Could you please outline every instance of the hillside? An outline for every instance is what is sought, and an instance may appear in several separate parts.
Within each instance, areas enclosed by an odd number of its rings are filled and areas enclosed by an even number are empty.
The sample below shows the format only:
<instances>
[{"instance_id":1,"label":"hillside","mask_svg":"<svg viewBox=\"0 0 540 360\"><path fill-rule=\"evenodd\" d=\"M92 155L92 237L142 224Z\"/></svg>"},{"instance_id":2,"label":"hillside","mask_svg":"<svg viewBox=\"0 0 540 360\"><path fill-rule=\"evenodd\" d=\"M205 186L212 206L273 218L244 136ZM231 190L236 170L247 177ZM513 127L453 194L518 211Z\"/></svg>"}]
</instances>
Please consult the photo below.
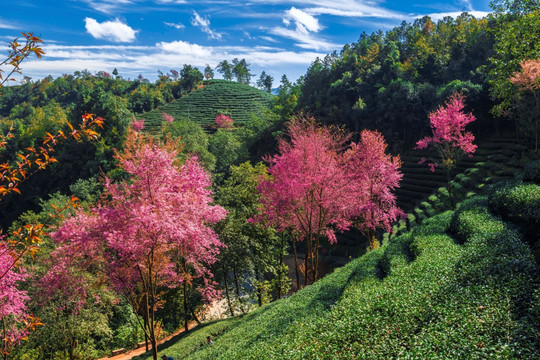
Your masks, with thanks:
<instances>
[{"instance_id":1,"label":"hillside","mask_svg":"<svg viewBox=\"0 0 540 360\"><path fill-rule=\"evenodd\" d=\"M215 324L203 328L163 349L163 353L178 359L353 359L425 358L436 359L537 358L540 354L537 341L540 335L540 284L537 265L530 248L521 232L530 234L533 225L537 231L540 205L540 185L530 184L495 185L486 196L475 196L461 203L455 211L450 211L428 218L420 225L384 243L382 247L351 262L323 279L288 298L269 304L234 322L227 320L219 327ZM214 345L202 345L207 334L213 336Z\"/></svg>"},{"instance_id":2,"label":"hillside","mask_svg":"<svg viewBox=\"0 0 540 360\"><path fill-rule=\"evenodd\" d=\"M198 123L205 128L209 128L214 125L216 114L221 113L228 114L233 120L236 125L244 124L250 120L254 114L259 114L269 108L273 95L250 86L245 85L237 82L222 80L211 80L204 82L204 86L200 89L196 90L181 98L149 112L143 113L140 117L145 119L145 126L151 131L157 127L161 126L163 120L161 112L165 112L173 116L177 119L184 118L189 119Z\"/></svg>"}]
</instances>

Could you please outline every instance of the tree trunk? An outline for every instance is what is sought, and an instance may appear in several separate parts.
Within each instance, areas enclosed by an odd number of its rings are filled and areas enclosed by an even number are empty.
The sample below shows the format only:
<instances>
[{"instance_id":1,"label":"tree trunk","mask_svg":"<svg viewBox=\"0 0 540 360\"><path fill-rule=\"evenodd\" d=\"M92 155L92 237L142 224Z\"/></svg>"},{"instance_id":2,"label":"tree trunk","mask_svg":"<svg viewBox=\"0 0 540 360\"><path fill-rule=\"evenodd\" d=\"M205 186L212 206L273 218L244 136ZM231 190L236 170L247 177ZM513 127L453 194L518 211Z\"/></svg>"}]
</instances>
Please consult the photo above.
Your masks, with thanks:
<instances>
[{"instance_id":1,"label":"tree trunk","mask_svg":"<svg viewBox=\"0 0 540 360\"><path fill-rule=\"evenodd\" d=\"M183 282L183 292L184 312L184 327L186 334L188 331L188 308L187 289L187 284L185 280Z\"/></svg>"},{"instance_id":2,"label":"tree trunk","mask_svg":"<svg viewBox=\"0 0 540 360\"><path fill-rule=\"evenodd\" d=\"M315 264L313 278L313 282L317 281L319 277L319 235L317 235L315 242L314 255L315 253Z\"/></svg>"},{"instance_id":3,"label":"tree trunk","mask_svg":"<svg viewBox=\"0 0 540 360\"><path fill-rule=\"evenodd\" d=\"M145 311L143 311L143 316L144 329L145 342L145 347L146 351L149 351L149 340L147 331L145 329L148 329L148 321L147 312Z\"/></svg>"},{"instance_id":4,"label":"tree trunk","mask_svg":"<svg viewBox=\"0 0 540 360\"><path fill-rule=\"evenodd\" d=\"M260 308L262 305L262 291L260 281L260 275L258 267L255 267L256 277L258 285L257 290L258 304Z\"/></svg>"},{"instance_id":5,"label":"tree trunk","mask_svg":"<svg viewBox=\"0 0 540 360\"><path fill-rule=\"evenodd\" d=\"M227 280L227 276L228 274L226 270L225 265L223 265L224 277L224 281L226 296L228 305L232 316L235 316L233 307L232 306L230 298L228 285Z\"/></svg>"},{"instance_id":6,"label":"tree trunk","mask_svg":"<svg viewBox=\"0 0 540 360\"><path fill-rule=\"evenodd\" d=\"M192 316L199 326L203 325L202 324L196 315L194 311L193 307L190 307L190 312Z\"/></svg>"},{"instance_id":7,"label":"tree trunk","mask_svg":"<svg viewBox=\"0 0 540 360\"><path fill-rule=\"evenodd\" d=\"M284 232L282 232L281 237L280 252L279 256L278 273L278 279L277 294L277 298L281 300L282 292L282 271L283 257L284 237Z\"/></svg>"},{"instance_id":8,"label":"tree trunk","mask_svg":"<svg viewBox=\"0 0 540 360\"><path fill-rule=\"evenodd\" d=\"M298 261L296 247L296 240L294 237L290 237L292 238L294 254L295 268L296 279L297 291L300 289L300 281L299 276Z\"/></svg>"},{"instance_id":9,"label":"tree trunk","mask_svg":"<svg viewBox=\"0 0 540 360\"><path fill-rule=\"evenodd\" d=\"M446 171L447 175L447 188L449 195L450 206L452 210L454 208L454 204L452 192L450 184L451 172L451 170L448 170Z\"/></svg>"},{"instance_id":10,"label":"tree trunk","mask_svg":"<svg viewBox=\"0 0 540 360\"><path fill-rule=\"evenodd\" d=\"M242 305L240 308L243 314L244 313L245 315L245 312L242 301L241 302L240 291L239 281L237 273L237 268L236 263L233 263L233 271L235 286L236 296L238 300Z\"/></svg>"},{"instance_id":11,"label":"tree trunk","mask_svg":"<svg viewBox=\"0 0 540 360\"><path fill-rule=\"evenodd\" d=\"M145 309L146 315L148 319L148 332L151 345L152 349L153 360L158 360L157 345L155 330L155 322L154 313L153 308L154 310L154 305L153 300L151 304L149 301L148 296L144 296L146 297L146 307Z\"/></svg>"}]
</instances>

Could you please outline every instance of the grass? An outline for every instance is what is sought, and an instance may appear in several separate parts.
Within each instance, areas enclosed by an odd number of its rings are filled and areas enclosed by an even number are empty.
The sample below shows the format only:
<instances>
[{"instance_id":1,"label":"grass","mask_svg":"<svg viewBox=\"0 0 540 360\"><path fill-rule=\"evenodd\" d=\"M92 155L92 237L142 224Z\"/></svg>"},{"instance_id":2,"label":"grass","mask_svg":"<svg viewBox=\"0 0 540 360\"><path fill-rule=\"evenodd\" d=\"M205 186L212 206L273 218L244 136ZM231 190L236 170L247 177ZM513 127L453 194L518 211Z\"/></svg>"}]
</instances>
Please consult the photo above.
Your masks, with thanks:
<instances>
[{"instance_id":1,"label":"grass","mask_svg":"<svg viewBox=\"0 0 540 360\"><path fill-rule=\"evenodd\" d=\"M174 347L195 349L187 355L178 355L175 359L386 359L392 358L409 359L501 359L538 358L540 349L537 340L540 336L540 287L537 264L519 232L489 211L486 197L474 197L463 202L458 208L429 218L412 230L385 242L382 247L351 262L314 284L287 298L262 307L227 327L211 346L195 347L196 340L187 345L188 337L179 340ZM204 339L206 333L201 333L198 339Z\"/></svg>"},{"instance_id":2,"label":"grass","mask_svg":"<svg viewBox=\"0 0 540 360\"><path fill-rule=\"evenodd\" d=\"M164 354L175 359L181 359L200 349L202 347L207 346L207 336L209 336L213 339L232 327L238 322L239 318L226 318L228 319L214 321L206 323L201 326L197 327L188 333L181 333L158 347L160 357ZM150 351L131 359L134 360L152 360L152 355Z\"/></svg>"}]
</instances>

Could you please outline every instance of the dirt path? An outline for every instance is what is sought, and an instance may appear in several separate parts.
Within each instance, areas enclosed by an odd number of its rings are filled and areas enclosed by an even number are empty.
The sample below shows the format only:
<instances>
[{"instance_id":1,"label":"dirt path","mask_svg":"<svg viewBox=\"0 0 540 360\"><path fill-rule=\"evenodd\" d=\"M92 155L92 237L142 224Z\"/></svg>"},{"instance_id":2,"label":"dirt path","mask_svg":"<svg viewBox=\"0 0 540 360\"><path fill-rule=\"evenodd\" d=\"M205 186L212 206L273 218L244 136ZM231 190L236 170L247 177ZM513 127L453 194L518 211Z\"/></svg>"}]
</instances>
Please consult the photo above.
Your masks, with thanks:
<instances>
[{"instance_id":1,"label":"dirt path","mask_svg":"<svg viewBox=\"0 0 540 360\"><path fill-rule=\"evenodd\" d=\"M144 345L136 349L130 350L125 353L109 357L104 357L97 360L129 360L136 356L141 355L147 351ZM184 329L182 328L162 339L157 342L158 346L159 345L169 340L173 337L179 334L184 332ZM191 329L196 326L196 322L191 322L193 323L188 324L188 329L192 330ZM151 346L148 347L151 348Z\"/></svg>"}]
</instances>

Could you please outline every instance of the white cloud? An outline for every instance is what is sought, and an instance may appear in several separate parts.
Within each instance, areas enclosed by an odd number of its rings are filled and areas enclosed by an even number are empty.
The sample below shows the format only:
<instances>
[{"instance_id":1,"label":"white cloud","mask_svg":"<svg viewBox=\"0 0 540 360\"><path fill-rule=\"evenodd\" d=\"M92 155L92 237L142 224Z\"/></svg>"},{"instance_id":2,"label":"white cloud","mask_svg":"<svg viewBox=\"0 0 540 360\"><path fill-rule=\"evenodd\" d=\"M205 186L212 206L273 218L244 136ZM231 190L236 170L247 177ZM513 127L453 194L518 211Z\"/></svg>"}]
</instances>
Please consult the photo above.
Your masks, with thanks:
<instances>
[{"instance_id":1,"label":"white cloud","mask_svg":"<svg viewBox=\"0 0 540 360\"><path fill-rule=\"evenodd\" d=\"M306 34L309 32L318 32L322 29L317 19L303 11L294 7L290 7L292 8L285 12L285 16L282 21L288 26L292 20L296 25L297 31Z\"/></svg>"},{"instance_id":2,"label":"white cloud","mask_svg":"<svg viewBox=\"0 0 540 360\"><path fill-rule=\"evenodd\" d=\"M176 28L176 29L180 30L185 28L185 25L184 25L180 23L176 23L164 22L164 24L170 27Z\"/></svg>"},{"instance_id":3,"label":"white cloud","mask_svg":"<svg viewBox=\"0 0 540 360\"><path fill-rule=\"evenodd\" d=\"M132 5L136 0L84 0L89 6L95 10L106 14L110 14L118 10L124 6L128 5Z\"/></svg>"},{"instance_id":4,"label":"white cloud","mask_svg":"<svg viewBox=\"0 0 540 360\"><path fill-rule=\"evenodd\" d=\"M126 24L122 23L118 18L113 21L106 21L102 23L98 23L95 19L86 17L85 20L85 24L87 32L97 39L105 39L114 42L131 42L135 40L136 35L138 31L135 30Z\"/></svg>"},{"instance_id":5,"label":"white cloud","mask_svg":"<svg viewBox=\"0 0 540 360\"><path fill-rule=\"evenodd\" d=\"M267 41L274 43L278 43L279 41L269 36L261 36L258 38L260 38Z\"/></svg>"},{"instance_id":6,"label":"white cloud","mask_svg":"<svg viewBox=\"0 0 540 360\"><path fill-rule=\"evenodd\" d=\"M317 15L330 15L344 17L371 17L387 19L403 19L406 15L386 9L374 7L361 5L357 5L349 8L325 7L315 7L306 9L306 11L312 14Z\"/></svg>"},{"instance_id":7,"label":"white cloud","mask_svg":"<svg viewBox=\"0 0 540 360\"><path fill-rule=\"evenodd\" d=\"M268 30L271 34L291 39L296 41L296 46L306 49L312 49L316 51L334 49L340 46L338 44L332 43L317 37L313 33L319 32L322 28L317 19L303 11L291 6L291 9L285 11L283 22L286 26L290 26L293 21L296 28L294 30L282 27L275 27Z\"/></svg>"},{"instance_id":8,"label":"white cloud","mask_svg":"<svg viewBox=\"0 0 540 360\"><path fill-rule=\"evenodd\" d=\"M156 2L163 4L185 4L188 2L185 0L159 0Z\"/></svg>"},{"instance_id":9,"label":"white cloud","mask_svg":"<svg viewBox=\"0 0 540 360\"><path fill-rule=\"evenodd\" d=\"M335 49L340 48L343 46L338 44L329 42L321 39L317 38L310 34L305 34L296 30L292 30L284 28L279 27L275 27L270 30L272 34L292 39L297 41L296 46L306 49L312 49L318 51Z\"/></svg>"},{"instance_id":10,"label":"white cloud","mask_svg":"<svg viewBox=\"0 0 540 360\"><path fill-rule=\"evenodd\" d=\"M182 41L173 41L171 42L161 42L156 44L157 48L161 49L167 53L174 53L191 56L195 58L206 57L210 57L212 54L211 48L203 46Z\"/></svg>"},{"instance_id":11,"label":"white cloud","mask_svg":"<svg viewBox=\"0 0 540 360\"><path fill-rule=\"evenodd\" d=\"M24 74L36 79L45 77L49 75L60 76L65 73L71 74L76 71L87 69L91 72L104 71L110 72L116 67L124 78L136 78L140 72L147 78L156 79L158 69L165 72L171 69L178 69L184 64L189 64L203 69L208 62L214 68L220 61L226 59L230 61L235 58L245 58L254 72L266 71L277 79L284 73L292 80L305 73L307 67L318 57L324 57L326 54L313 51L292 51L274 47L260 46L255 47L241 46L205 46L181 41L163 42L157 42L154 46L105 45L81 46L53 45L44 47L47 55L40 60L30 59L24 63Z\"/></svg>"},{"instance_id":12,"label":"white cloud","mask_svg":"<svg viewBox=\"0 0 540 360\"><path fill-rule=\"evenodd\" d=\"M280 0L251 0L251 2L258 4L281 4L301 6L304 13L314 16L321 15L330 15L342 17L374 17L388 19L395 19L400 20L406 17L406 15L398 12L383 8L377 5L380 1L337 0L298 0L294 1Z\"/></svg>"},{"instance_id":13,"label":"white cloud","mask_svg":"<svg viewBox=\"0 0 540 360\"><path fill-rule=\"evenodd\" d=\"M219 40L222 38L222 34L218 33L214 31L210 28L210 22L207 18L203 18L195 11L193 11L194 16L191 20L191 23L193 26L200 27L202 31L208 34L210 38Z\"/></svg>"},{"instance_id":14,"label":"white cloud","mask_svg":"<svg viewBox=\"0 0 540 360\"><path fill-rule=\"evenodd\" d=\"M464 12L445 12L441 13L438 13L428 14L432 21L437 21L441 20L445 17L449 16L455 18L456 18L462 14ZM467 12L467 13L477 18L481 18L486 17L489 13L490 12L480 11L471 11ZM427 15L419 15L414 18L420 18Z\"/></svg>"},{"instance_id":15,"label":"white cloud","mask_svg":"<svg viewBox=\"0 0 540 360\"><path fill-rule=\"evenodd\" d=\"M17 29L17 27L9 23L2 20L0 20L0 29Z\"/></svg>"},{"instance_id":16,"label":"white cloud","mask_svg":"<svg viewBox=\"0 0 540 360\"><path fill-rule=\"evenodd\" d=\"M471 1L472 0L460 0L460 4L461 3L465 6L467 11L474 11Z\"/></svg>"}]
</instances>

